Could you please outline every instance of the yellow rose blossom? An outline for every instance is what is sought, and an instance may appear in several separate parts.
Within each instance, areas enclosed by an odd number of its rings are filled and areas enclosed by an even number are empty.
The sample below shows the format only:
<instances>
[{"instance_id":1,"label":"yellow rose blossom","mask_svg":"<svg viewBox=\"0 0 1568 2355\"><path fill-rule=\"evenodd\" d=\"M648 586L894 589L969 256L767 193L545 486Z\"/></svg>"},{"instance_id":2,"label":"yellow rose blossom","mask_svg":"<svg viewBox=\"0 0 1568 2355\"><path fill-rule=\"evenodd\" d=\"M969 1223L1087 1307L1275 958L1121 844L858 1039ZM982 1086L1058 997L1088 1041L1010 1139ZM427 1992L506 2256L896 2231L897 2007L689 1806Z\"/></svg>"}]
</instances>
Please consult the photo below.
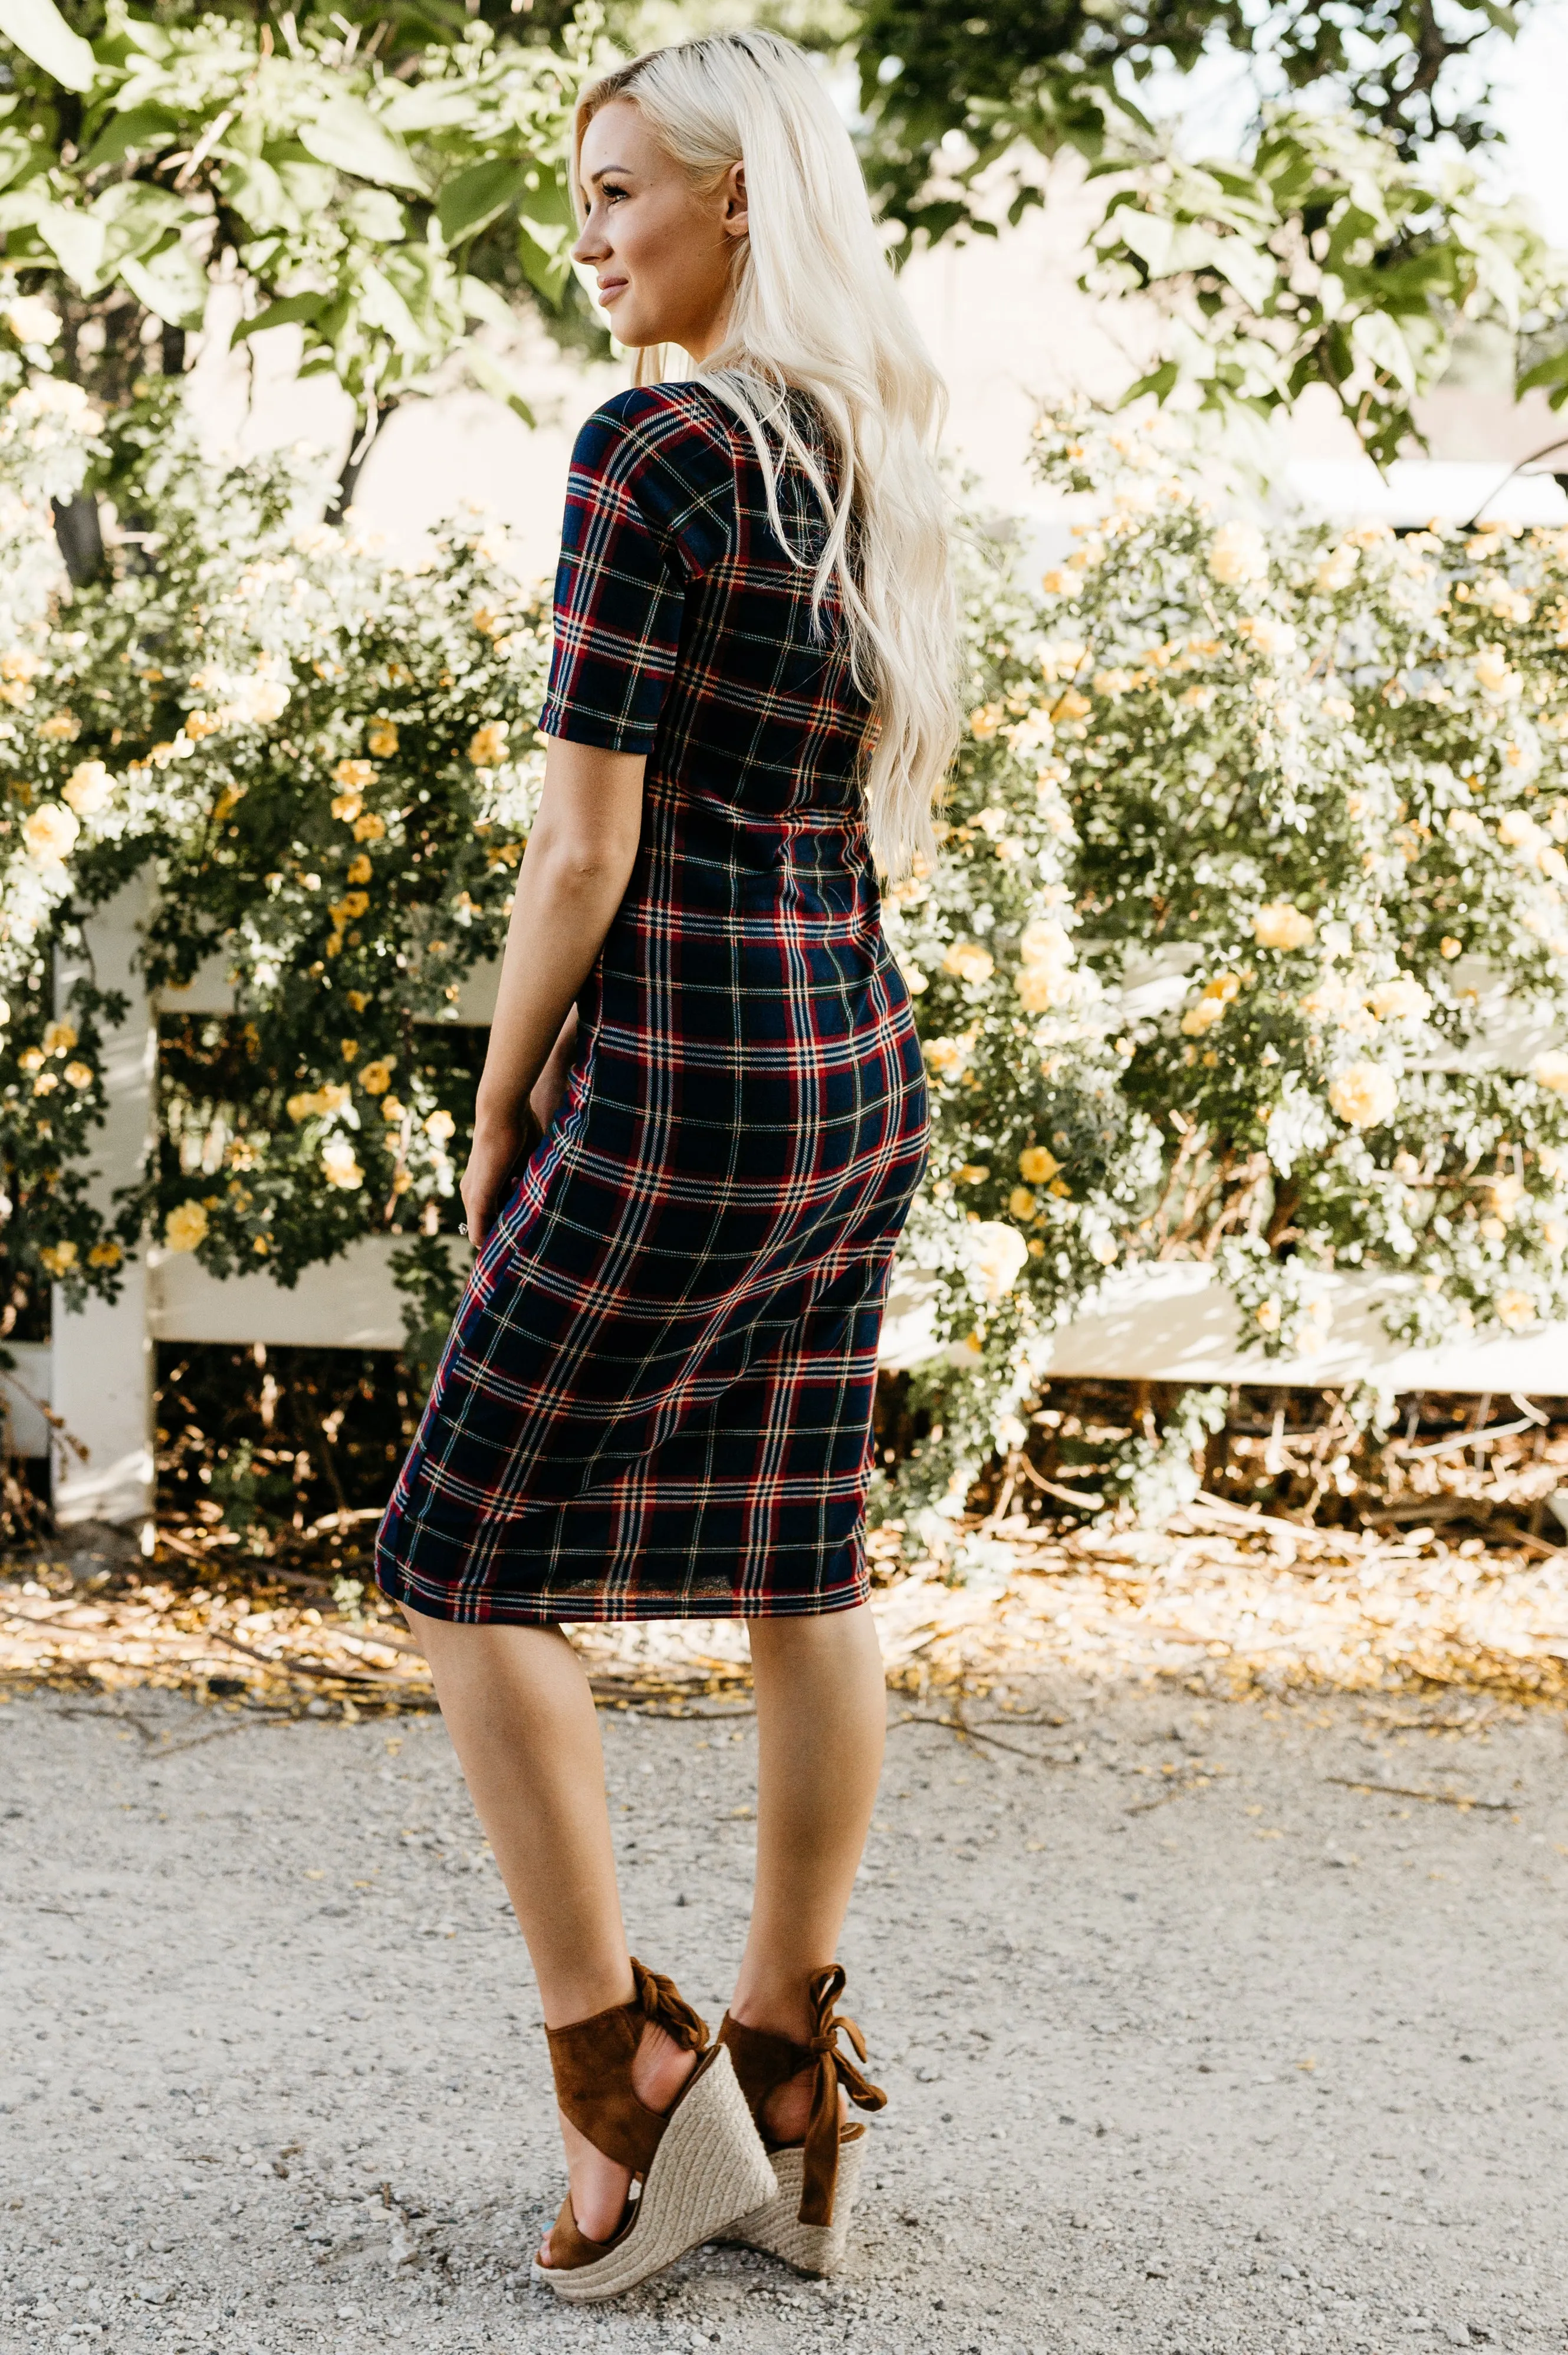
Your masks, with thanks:
<instances>
[{"instance_id":1,"label":"yellow rose blossom","mask_svg":"<svg viewBox=\"0 0 1568 2355\"><path fill-rule=\"evenodd\" d=\"M79 763L63 787L63 798L80 818L95 815L106 806L112 794L113 781L106 765L98 760Z\"/></svg>"},{"instance_id":2,"label":"yellow rose blossom","mask_svg":"<svg viewBox=\"0 0 1568 2355\"><path fill-rule=\"evenodd\" d=\"M72 741L80 733L80 722L73 713L59 712L45 719L39 726L38 732L41 737L49 741Z\"/></svg>"},{"instance_id":3,"label":"yellow rose blossom","mask_svg":"<svg viewBox=\"0 0 1568 2355\"><path fill-rule=\"evenodd\" d=\"M36 1076L33 1085L34 1095L41 1096L49 1094L57 1091L59 1084L59 1075L50 1071L41 1071Z\"/></svg>"},{"instance_id":4,"label":"yellow rose blossom","mask_svg":"<svg viewBox=\"0 0 1568 2355\"><path fill-rule=\"evenodd\" d=\"M986 1301L993 1304L1011 1291L1028 1258L1028 1243L1016 1226L1001 1221L982 1221L971 1231L974 1251L973 1266Z\"/></svg>"},{"instance_id":5,"label":"yellow rose blossom","mask_svg":"<svg viewBox=\"0 0 1568 2355\"><path fill-rule=\"evenodd\" d=\"M475 767L495 767L504 762L507 754L508 730L505 722L491 721L483 725L474 732L467 749L467 759Z\"/></svg>"},{"instance_id":6,"label":"yellow rose blossom","mask_svg":"<svg viewBox=\"0 0 1568 2355\"><path fill-rule=\"evenodd\" d=\"M1489 699L1499 701L1510 698L1520 691L1522 681L1519 674L1509 666L1502 649L1495 645L1481 649L1473 658L1472 670L1483 692Z\"/></svg>"},{"instance_id":7,"label":"yellow rose blossom","mask_svg":"<svg viewBox=\"0 0 1568 2355\"><path fill-rule=\"evenodd\" d=\"M344 1039L339 1042L343 1059L351 1064L357 1060L359 1050L359 1041L352 1039Z\"/></svg>"},{"instance_id":8,"label":"yellow rose blossom","mask_svg":"<svg viewBox=\"0 0 1568 2355\"><path fill-rule=\"evenodd\" d=\"M1179 1028L1183 1034L1191 1037L1202 1036L1222 1019L1227 1003L1221 998L1204 996L1188 1008L1180 1019Z\"/></svg>"},{"instance_id":9,"label":"yellow rose blossom","mask_svg":"<svg viewBox=\"0 0 1568 2355\"><path fill-rule=\"evenodd\" d=\"M967 1060L967 1050L957 1040L951 1038L940 1038L923 1042L924 1060L939 1076L951 1076Z\"/></svg>"},{"instance_id":10,"label":"yellow rose blossom","mask_svg":"<svg viewBox=\"0 0 1568 2355\"><path fill-rule=\"evenodd\" d=\"M1493 1303L1493 1312L1498 1321L1509 1330L1518 1331L1523 1330L1537 1323L1537 1305L1530 1295L1519 1289L1509 1289L1499 1295Z\"/></svg>"},{"instance_id":11,"label":"yellow rose blossom","mask_svg":"<svg viewBox=\"0 0 1568 2355\"><path fill-rule=\"evenodd\" d=\"M429 1114L423 1123L424 1132L434 1142L443 1145L451 1140L455 1133L456 1124L453 1115L446 1110L437 1110Z\"/></svg>"},{"instance_id":12,"label":"yellow rose blossom","mask_svg":"<svg viewBox=\"0 0 1568 2355\"><path fill-rule=\"evenodd\" d=\"M79 1042L79 1034L75 1025L68 1020L62 1019L49 1022L45 1030L42 1043L45 1055L63 1056L69 1053Z\"/></svg>"},{"instance_id":13,"label":"yellow rose blossom","mask_svg":"<svg viewBox=\"0 0 1568 2355\"><path fill-rule=\"evenodd\" d=\"M377 780L379 773L373 761L357 758L344 758L336 763L332 773L333 783L343 792L363 794L373 786Z\"/></svg>"},{"instance_id":14,"label":"yellow rose blossom","mask_svg":"<svg viewBox=\"0 0 1568 2355\"><path fill-rule=\"evenodd\" d=\"M1347 588L1354 575L1359 563L1359 551L1355 547L1342 542L1319 561L1314 575L1314 586L1321 594L1336 594Z\"/></svg>"},{"instance_id":15,"label":"yellow rose blossom","mask_svg":"<svg viewBox=\"0 0 1568 2355\"><path fill-rule=\"evenodd\" d=\"M48 1273L57 1279L64 1276L77 1263L78 1247L72 1240L65 1239L53 1245L41 1248L38 1253L39 1260Z\"/></svg>"},{"instance_id":16,"label":"yellow rose blossom","mask_svg":"<svg viewBox=\"0 0 1568 2355\"><path fill-rule=\"evenodd\" d=\"M1038 1145L1025 1147L1019 1156L1019 1175L1030 1185L1044 1184L1056 1176L1061 1165L1053 1155L1045 1147Z\"/></svg>"},{"instance_id":17,"label":"yellow rose blossom","mask_svg":"<svg viewBox=\"0 0 1568 2355\"><path fill-rule=\"evenodd\" d=\"M954 1173L955 1182L967 1185L982 1183L988 1178L990 1172L988 1165L965 1163L956 1168Z\"/></svg>"},{"instance_id":18,"label":"yellow rose blossom","mask_svg":"<svg viewBox=\"0 0 1568 2355\"><path fill-rule=\"evenodd\" d=\"M1233 518L1221 527L1211 544L1207 566L1211 576L1223 585L1239 585L1264 581L1268 574L1268 552L1264 535L1256 524L1245 518Z\"/></svg>"},{"instance_id":19,"label":"yellow rose blossom","mask_svg":"<svg viewBox=\"0 0 1568 2355\"><path fill-rule=\"evenodd\" d=\"M359 1189L363 1183L363 1172L358 1164L351 1143L347 1137L334 1136L323 1147L321 1157L322 1167L328 1185L346 1191Z\"/></svg>"},{"instance_id":20,"label":"yellow rose blossom","mask_svg":"<svg viewBox=\"0 0 1568 2355\"><path fill-rule=\"evenodd\" d=\"M382 720L371 723L367 733L367 742L369 752L378 759L390 758L398 752L400 740L398 727L390 721Z\"/></svg>"},{"instance_id":21,"label":"yellow rose blossom","mask_svg":"<svg viewBox=\"0 0 1568 2355\"><path fill-rule=\"evenodd\" d=\"M88 1253L88 1265L98 1268L112 1269L121 1265L123 1255L120 1244L111 1239L104 1239L92 1245Z\"/></svg>"},{"instance_id":22,"label":"yellow rose blossom","mask_svg":"<svg viewBox=\"0 0 1568 2355\"><path fill-rule=\"evenodd\" d=\"M80 1060L74 1060L65 1065L63 1076L68 1084L77 1091L84 1090L92 1085L95 1076L92 1067Z\"/></svg>"},{"instance_id":23,"label":"yellow rose blossom","mask_svg":"<svg viewBox=\"0 0 1568 2355\"><path fill-rule=\"evenodd\" d=\"M205 1239L208 1231L208 1213L199 1201L185 1201L170 1210L165 1221L165 1239L167 1249L175 1252L193 1252Z\"/></svg>"},{"instance_id":24,"label":"yellow rose blossom","mask_svg":"<svg viewBox=\"0 0 1568 2355\"><path fill-rule=\"evenodd\" d=\"M1021 1185L1013 1188L1008 1198L1008 1212L1013 1219L1022 1221L1031 1219L1037 1214L1039 1208L1038 1197L1028 1188Z\"/></svg>"},{"instance_id":25,"label":"yellow rose blossom","mask_svg":"<svg viewBox=\"0 0 1568 2355\"><path fill-rule=\"evenodd\" d=\"M60 316L51 305L36 294L14 297L3 314L5 325L19 344L48 346L55 342L61 331Z\"/></svg>"},{"instance_id":26,"label":"yellow rose blossom","mask_svg":"<svg viewBox=\"0 0 1568 2355\"><path fill-rule=\"evenodd\" d=\"M981 944L969 941L958 941L949 948L943 959L944 970L972 985L981 985L989 979L995 969L993 957Z\"/></svg>"},{"instance_id":27,"label":"yellow rose blossom","mask_svg":"<svg viewBox=\"0 0 1568 2355\"><path fill-rule=\"evenodd\" d=\"M381 1103L380 1110L383 1120L389 1124L400 1122L404 1115L404 1105L395 1096L388 1095Z\"/></svg>"},{"instance_id":28,"label":"yellow rose blossom","mask_svg":"<svg viewBox=\"0 0 1568 2355\"><path fill-rule=\"evenodd\" d=\"M373 872L370 858L361 852L351 861L347 871L347 880L351 885L361 885L369 881Z\"/></svg>"},{"instance_id":29,"label":"yellow rose blossom","mask_svg":"<svg viewBox=\"0 0 1568 2355\"><path fill-rule=\"evenodd\" d=\"M1568 1095L1568 1052L1553 1050L1541 1054L1532 1065L1531 1075L1538 1085L1561 1094Z\"/></svg>"},{"instance_id":30,"label":"yellow rose blossom","mask_svg":"<svg viewBox=\"0 0 1568 2355\"><path fill-rule=\"evenodd\" d=\"M341 822L349 823L357 817L363 806L362 797L357 791L335 795L331 802L331 815Z\"/></svg>"},{"instance_id":31,"label":"yellow rose blossom","mask_svg":"<svg viewBox=\"0 0 1568 2355\"><path fill-rule=\"evenodd\" d=\"M1431 1009L1432 1000L1428 992L1413 976L1403 975L1378 985L1370 995L1368 1005L1380 1020L1424 1020Z\"/></svg>"},{"instance_id":32,"label":"yellow rose blossom","mask_svg":"<svg viewBox=\"0 0 1568 2355\"><path fill-rule=\"evenodd\" d=\"M1399 1089L1392 1073L1381 1066L1360 1060L1344 1067L1330 1082L1328 1100L1336 1114L1351 1127L1365 1128L1380 1125L1391 1117L1399 1102Z\"/></svg>"},{"instance_id":33,"label":"yellow rose blossom","mask_svg":"<svg viewBox=\"0 0 1568 2355\"><path fill-rule=\"evenodd\" d=\"M1261 1301L1254 1311L1254 1319L1260 1329L1266 1333L1277 1332L1281 1328L1282 1319L1281 1305L1276 1298L1269 1297Z\"/></svg>"},{"instance_id":34,"label":"yellow rose blossom","mask_svg":"<svg viewBox=\"0 0 1568 2355\"><path fill-rule=\"evenodd\" d=\"M1254 940L1259 946L1284 952L1297 951L1311 943L1316 935L1316 925L1312 917L1287 900L1276 900L1258 909L1253 920Z\"/></svg>"},{"instance_id":35,"label":"yellow rose blossom","mask_svg":"<svg viewBox=\"0 0 1568 2355\"><path fill-rule=\"evenodd\" d=\"M377 1060L363 1064L358 1074L361 1086L371 1095L383 1095L389 1089L391 1078L391 1063L386 1060Z\"/></svg>"},{"instance_id":36,"label":"yellow rose blossom","mask_svg":"<svg viewBox=\"0 0 1568 2355\"><path fill-rule=\"evenodd\" d=\"M365 813L355 819L353 826L354 838L359 842L379 841L384 838L386 832L385 820L377 813Z\"/></svg>"},{"instance_id":37,"label":"yellow rose blossom","mask_svg":"<svg viewBox=\"0 0 1568 2355\"><path fill-rule=\"evenodd\" d=\"M1453 936L1444 936L1439 943L1440 954L1446 960L1451 962L1462 954L1463 943Z\"/></svg>"},{"instance_id":38,"label":"yellow rose blossom","mask_svg":"<svg viewBox=\"0 0 1568 2355\"><path fill-rule=\"evenodd\" d=\"M23 836L28 853L38 865L45 867L59 866L70 855L80 831L80 820L71 810L53 802L44 802L29 815L23 827Z\"/></svg>"}]
</instances>

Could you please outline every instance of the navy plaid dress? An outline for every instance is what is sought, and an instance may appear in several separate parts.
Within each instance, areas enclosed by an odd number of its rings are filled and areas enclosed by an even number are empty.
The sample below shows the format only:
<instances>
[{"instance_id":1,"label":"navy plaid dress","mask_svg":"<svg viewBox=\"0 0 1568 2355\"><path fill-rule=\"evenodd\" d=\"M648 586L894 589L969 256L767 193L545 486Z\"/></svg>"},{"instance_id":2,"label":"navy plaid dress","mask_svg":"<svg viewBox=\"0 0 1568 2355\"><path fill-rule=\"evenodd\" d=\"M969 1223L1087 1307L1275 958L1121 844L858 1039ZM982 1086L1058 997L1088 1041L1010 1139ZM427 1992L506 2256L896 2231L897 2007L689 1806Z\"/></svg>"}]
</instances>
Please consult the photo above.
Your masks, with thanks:
<instances>
[{"instance_id":1,"label":"navy plaid dress","mask_svg":"<svg viewBox=\"0 0 1568 2355\"><path fill-rule=\"evenodd\" d=\"M819 1613L865 1599L863 1516L877 1350L889 1265L925 1158L923 1070L907 993L881 932L859 784L870 710L851 677L834 606L812 621L810 568L790 560L769 523L763 474L743 428L708 389L677 383L621 394L590 418L574 448L556 595L556 643L541 729L549 736L648 756L640 847L631 882L581 998L579 1044L568 1092L477 1261L378 1540L378 1579L388 1595L447 1620L520 1622ZM798 469L781 470L780 509L795 549L820 547L820 513Z\"/></svg>"}]
</instances>

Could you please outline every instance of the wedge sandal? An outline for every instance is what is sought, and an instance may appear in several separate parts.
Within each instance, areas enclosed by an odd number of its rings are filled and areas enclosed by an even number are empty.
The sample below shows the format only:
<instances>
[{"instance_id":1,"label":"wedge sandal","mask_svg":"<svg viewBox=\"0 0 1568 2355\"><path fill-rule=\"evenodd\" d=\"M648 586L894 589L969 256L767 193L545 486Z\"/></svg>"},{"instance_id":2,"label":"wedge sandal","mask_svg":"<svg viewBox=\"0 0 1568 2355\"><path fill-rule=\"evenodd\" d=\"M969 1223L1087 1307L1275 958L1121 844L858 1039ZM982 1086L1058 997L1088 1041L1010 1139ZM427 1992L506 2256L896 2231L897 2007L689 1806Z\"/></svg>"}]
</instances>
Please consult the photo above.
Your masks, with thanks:
<instances>
[{"instance_id":1,"label":"wedge sandal","mask_svg":"<svg viewBox=\"0 0 1568 2355\"><path fill-rule=\"evenodd\" d=\"M773 2174L724 2046L708 2043L707 2026L667 1980L633 1959L635 1995L628 2003L548 2033L558 2102L562 2112L593 2147L634 2174L634 2195L615 2232L605 2242L592 2241L578 2229L569 2191L550 2232L550 2263L532 2262L532 2278L567 2302L593 2302L619 2296L659 2272L774 2194ZM699 2059L667 2114L645 2106L632 2088L632 2067L645 2027L651 2020Z\"/></svg>"},{"instance_id":2,"label":"wedge sandal","mask_svg":"<svg viewBox=\"0 0 1568 2355\"><path fill-rule=\"evenodd\" d=\"M740 2088L770 2154L773 2179L772 2198L715 2236L728 2243L753 2247L777 2256L800 2272L824 2277L842 2264L865 2153L868 2131L859 2122L840 2123L839 2086L859 2108L873 2113L885 2107L886 2096L837 2046L838 2031L846 2033L860 2062L867 2057L864 2038L856 2022L832 2009L847 1980L841 1965L814 1974L809 1985L815 2028L809 2046L738 2023L727 2013L720 2030L720 2045L731 2054ZM816 2073L806 2134L800 2144L773 2145L762 2124L765 2104L777 2088L812 2068Z\"/></svg>"}]
</instances>

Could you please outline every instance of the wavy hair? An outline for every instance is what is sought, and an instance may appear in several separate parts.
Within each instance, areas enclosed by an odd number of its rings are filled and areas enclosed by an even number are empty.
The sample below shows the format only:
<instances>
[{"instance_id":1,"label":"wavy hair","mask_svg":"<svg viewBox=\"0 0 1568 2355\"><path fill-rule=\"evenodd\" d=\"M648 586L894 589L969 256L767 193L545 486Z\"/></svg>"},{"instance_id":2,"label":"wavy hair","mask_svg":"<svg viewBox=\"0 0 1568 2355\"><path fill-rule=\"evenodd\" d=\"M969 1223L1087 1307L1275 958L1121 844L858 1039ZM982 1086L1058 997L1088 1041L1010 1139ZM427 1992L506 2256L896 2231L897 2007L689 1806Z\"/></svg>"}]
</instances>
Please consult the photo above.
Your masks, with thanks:
<instances>
[{"instance_id":1,"label":"wavy hair","mask_svg":"<svg viewBox=\"0 0 1568 2355\"><path fill-rule=\"evenodd\" d=\"M635 101L661 144L701 190L717 187L738 161L747 176L748 237L739 241L725 343L695 373L734 412L749 434L765 474L771 518L783 544L798 563L779 512L776 469L784 457L799 465L820 503L827 531L814 570L814 610L833 589L845 619L851 670L874 715L864 781L870 840L879 868L894 879L935 852L932 811L957 741L955 602L948 549L947 501L933 455L946 406L944 387L916 331L877 235L864 183L848 133L802 50L766 31L718 33L651 51L587 87L576 106L571 178L575 203L582 207L580 151L588 123L613 99ZM801 425L797 395L810 402L831 459ZM661 350L639 354L638 382L664 373Z\"/></svg>"}]
</instances>

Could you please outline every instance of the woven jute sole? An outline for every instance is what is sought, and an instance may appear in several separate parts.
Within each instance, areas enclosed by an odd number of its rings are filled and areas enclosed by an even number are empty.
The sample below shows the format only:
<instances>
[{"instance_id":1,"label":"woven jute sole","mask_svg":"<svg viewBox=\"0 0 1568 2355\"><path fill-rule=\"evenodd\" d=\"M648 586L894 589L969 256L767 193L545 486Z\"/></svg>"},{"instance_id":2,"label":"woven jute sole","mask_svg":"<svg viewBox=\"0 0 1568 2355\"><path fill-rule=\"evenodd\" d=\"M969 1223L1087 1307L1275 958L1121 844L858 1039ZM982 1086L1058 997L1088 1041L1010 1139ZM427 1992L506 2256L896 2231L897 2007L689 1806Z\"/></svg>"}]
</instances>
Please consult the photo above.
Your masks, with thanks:
<instances>
[{"instance_id":1,"label":"woven jute sole","mask_svg":"<svg viewBox=\"0 0 1568 2355\"><path fill-rule=\"evenodd\" d=\"M821 2277L837 2272L843 2261L868 2139L862 2133L840 2144L833 2222L824 2226L800 2222L805 2153L798 2147L774 2152L771 2161L775 2185L774 2196L751 2214L731 2224L717 2236L726 2243L752 2247L776 2256L801 2273Z\"/></svg>"},{"instance_id":2,"label":"woven jute sole","mask_svg":"<svg viewBox=\"0 0 1568 2355\"><path fill-rule=\"evenodd\" d=\"M560 2270L534 2264L534 2276L566 2302L589 2303L618 2296L659 2272L773 2195L774 2175L739 2087L727 2049L717 2045L671 2115L646 2175L631 2229L607 2255L586 2266Z\"/></svg>"}]
</instances>

